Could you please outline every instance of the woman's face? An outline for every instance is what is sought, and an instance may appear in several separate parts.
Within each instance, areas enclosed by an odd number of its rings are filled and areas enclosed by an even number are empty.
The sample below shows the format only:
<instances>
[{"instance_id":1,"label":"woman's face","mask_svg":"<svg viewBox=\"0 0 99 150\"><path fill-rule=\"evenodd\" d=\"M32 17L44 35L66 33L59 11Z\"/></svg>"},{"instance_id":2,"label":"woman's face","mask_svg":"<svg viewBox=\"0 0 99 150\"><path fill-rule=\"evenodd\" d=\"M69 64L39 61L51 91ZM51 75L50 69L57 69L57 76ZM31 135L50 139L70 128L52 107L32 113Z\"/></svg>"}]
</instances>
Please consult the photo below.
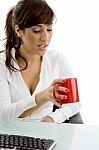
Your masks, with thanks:
<instances>
[{"instance_id":1,"label":"woman's face","mask_svg":"<svg viewBox=\"0 0 99 150\"><path fill-rule=\"evenodd\" d=\"M23 31L19 29L20 30L16 30L18 31L17 35L19 35L22 41L22 46L21 44L20 50L26 52L24 53L36 54L41 56L44 55L49 44L52 37L52 24L48 25L42 24L38 24L38 25L30 27L31 28L27 28Z\"/></svg>"}]
</instances>

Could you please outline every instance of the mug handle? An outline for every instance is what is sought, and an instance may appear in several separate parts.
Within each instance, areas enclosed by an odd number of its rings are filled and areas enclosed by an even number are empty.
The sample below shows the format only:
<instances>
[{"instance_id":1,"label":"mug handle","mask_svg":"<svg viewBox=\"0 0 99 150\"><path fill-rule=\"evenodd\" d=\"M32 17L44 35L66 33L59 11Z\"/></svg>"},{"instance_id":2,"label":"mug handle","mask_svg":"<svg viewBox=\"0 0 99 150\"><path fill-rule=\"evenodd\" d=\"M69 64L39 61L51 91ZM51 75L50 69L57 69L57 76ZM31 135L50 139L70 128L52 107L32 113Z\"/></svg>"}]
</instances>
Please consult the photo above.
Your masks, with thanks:
<instances>
[{"instance_id":1,"label":"mug handle","mask_svg":"<svg viewBox=\"0 0 99 150\"><path fill-rule=\"evenodd\" d=\"M59 103L61 99L60 98L56 96L56 89L58 85L59 84L55 84L53 88L53 96Z\"/></svg>"}]
</instances>

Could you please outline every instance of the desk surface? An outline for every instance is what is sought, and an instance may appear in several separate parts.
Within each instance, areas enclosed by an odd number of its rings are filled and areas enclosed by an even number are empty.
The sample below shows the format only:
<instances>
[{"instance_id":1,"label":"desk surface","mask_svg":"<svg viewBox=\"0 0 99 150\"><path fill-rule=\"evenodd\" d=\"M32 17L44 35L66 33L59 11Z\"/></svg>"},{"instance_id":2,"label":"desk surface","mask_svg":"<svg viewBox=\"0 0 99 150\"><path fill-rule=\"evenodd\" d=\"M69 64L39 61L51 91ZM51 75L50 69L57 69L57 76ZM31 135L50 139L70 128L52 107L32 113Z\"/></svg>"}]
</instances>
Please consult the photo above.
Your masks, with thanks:
<instances>
[{"instance_id":1,"label":"desk surface","mask_svg":"<svg viewBox=\"0 0 99 150\"><path fill-rule=\"evenodd\" d=\"M2 133L19 134L25 135L38 137L51 138L56 140L57 142L57 146L56 144L55 150L99 150L99 126L80 125L70 124L60 124L46 123L42 123L24 122L14 122L14 123L3 125L4 124L0 124L0 132Z\"/></svg>"}]
</instances>

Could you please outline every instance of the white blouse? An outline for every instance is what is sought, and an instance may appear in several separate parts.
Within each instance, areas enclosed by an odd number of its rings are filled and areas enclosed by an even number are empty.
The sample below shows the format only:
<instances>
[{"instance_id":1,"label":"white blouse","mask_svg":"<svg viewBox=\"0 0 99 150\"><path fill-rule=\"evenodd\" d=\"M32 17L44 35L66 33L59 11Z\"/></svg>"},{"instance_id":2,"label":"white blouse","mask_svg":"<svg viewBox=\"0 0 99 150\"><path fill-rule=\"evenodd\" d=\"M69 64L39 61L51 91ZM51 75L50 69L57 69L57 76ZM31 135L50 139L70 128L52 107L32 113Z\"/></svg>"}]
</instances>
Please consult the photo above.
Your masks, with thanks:
<instances>
[{"instance_id":1,"label":"white blouse","mask_svg":"<svg viewBox=\"0 0 99 150\"><path fill-rule=\"evenodd\" d=\"M37 105L35 101L35 95L45 89L52 83L54 79L58 79L60 78L62 79L70 77L74 77L70 66L65 57L60 52L53 50L47 50L46 54L43 57L43 58L41 66L40 79L38 84L33 94L34 95L31 95L21 75L20 71L16 72L14 72L11 74L5 65L5 53L0 53L0 123L10 122L18 119L18 118L22 113L28 109L36 106ZM37 121L35 120L41 121L43 117L48 116L52 117L55 123L61 123L70 117L74 115L79 112L81 106L81 102L79 102L67 104L62 105L62 108L57 109L55 112L52 112L53 107L53 103L49 101L50 102L47 102L43 105L37 110L30 115L25 118L22 119L28 121L26 120ZM15 51L16 50L12 49L12 54L15 59ZM19 68L19 67L15 61L13 61L15 67Z\"/></svg>"}]
</instances>

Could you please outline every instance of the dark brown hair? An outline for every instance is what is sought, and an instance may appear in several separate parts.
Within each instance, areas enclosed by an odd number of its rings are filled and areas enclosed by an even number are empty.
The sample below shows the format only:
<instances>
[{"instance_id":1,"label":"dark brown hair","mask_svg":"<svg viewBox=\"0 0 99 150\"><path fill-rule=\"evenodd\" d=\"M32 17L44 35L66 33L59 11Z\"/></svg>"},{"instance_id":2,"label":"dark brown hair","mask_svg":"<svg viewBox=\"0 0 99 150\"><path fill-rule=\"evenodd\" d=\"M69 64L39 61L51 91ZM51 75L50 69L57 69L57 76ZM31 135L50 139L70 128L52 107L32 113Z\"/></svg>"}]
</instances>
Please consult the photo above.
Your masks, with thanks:
<instances>
[{"instance_id":1,"label":"dark brown hair","mask_svg":"<svg viewBox=\"0 0 99 150\"><path fill-rule=\"evenodd\" d=\"M21 40L16 34L14 30L16 24L17 25L18 25L21 30L25 30L23 29L28 28L41 23L48 24L52 23L54 19L54 15L55 16L53 11L50 7L46 2L45 0L20 0L17 4L17 5L11 8L8 13L6 19L5 29L6 39L5 45L6 51L6 61L5 63L8 69L10 69L10 71L18 71L18 69L13 66L12 60L16 61L15 60L12 55L11 52L13 47L15 50L15 54L16 58L20 57L24 60L26 64L25 68L21 69L23 70L27 68L27 61L20 55L19 50L20 46L22 41Z\"/></svg>"}]
</instances>

